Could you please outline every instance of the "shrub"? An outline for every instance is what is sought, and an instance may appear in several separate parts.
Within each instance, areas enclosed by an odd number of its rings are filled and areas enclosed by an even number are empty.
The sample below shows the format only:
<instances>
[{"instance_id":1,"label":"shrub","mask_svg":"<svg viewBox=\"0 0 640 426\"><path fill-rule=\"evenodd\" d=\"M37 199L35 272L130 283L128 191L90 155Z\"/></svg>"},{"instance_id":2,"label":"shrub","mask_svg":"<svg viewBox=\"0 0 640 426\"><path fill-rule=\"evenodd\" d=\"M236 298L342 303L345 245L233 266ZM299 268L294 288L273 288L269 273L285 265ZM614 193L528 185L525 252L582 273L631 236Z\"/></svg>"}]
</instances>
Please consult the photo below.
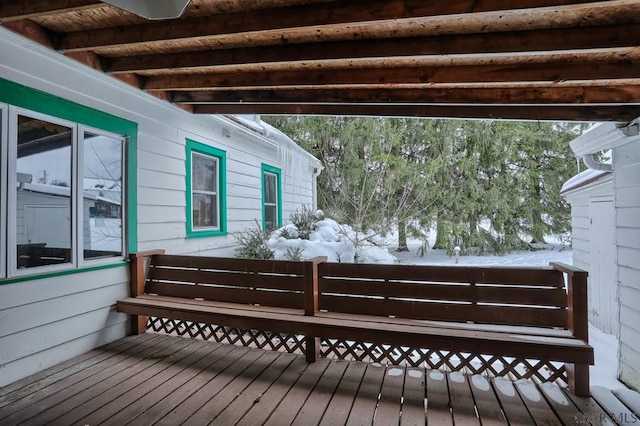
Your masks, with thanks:
<instances>
[{"instance_id":1,"label":"shrub","mask_svg":"<svg viewBox=\"0 0 640 426\"><path fill-rule=\"evenodd\" d=\"M304 239L308 240L312 232L318 229L316 224L319 219L316 214L316 212L309 208L304 205L301 210L297 210L290 214L290 220L293 225L295 225L298 231L298 236L300 239Z\"/></svg>"},{"instance_id":2,"label":"shrub","mask_svg":"<svg viewBox=\"0 0 640 426\"><path fill-rule=\"evenodd\" d=\"M239 246L235 250L236 257L256 259L273 259L275 252L268 247L267 242L270 236L270 232L263 230L256 221L256 227L234 235L235 239Z\"/></svg>"},{"instance_id":3,"label":"shrub","mask_svg":"<svg viewBox=\"0 0 640 426\"><path fill-rule=\"evenodd\" d=\"M303 251L303 249L299 247L289 247L284 255L284 256L286 260L295 261L302 261L303 259L302 255Z\"/></svg>"}]
</instances>

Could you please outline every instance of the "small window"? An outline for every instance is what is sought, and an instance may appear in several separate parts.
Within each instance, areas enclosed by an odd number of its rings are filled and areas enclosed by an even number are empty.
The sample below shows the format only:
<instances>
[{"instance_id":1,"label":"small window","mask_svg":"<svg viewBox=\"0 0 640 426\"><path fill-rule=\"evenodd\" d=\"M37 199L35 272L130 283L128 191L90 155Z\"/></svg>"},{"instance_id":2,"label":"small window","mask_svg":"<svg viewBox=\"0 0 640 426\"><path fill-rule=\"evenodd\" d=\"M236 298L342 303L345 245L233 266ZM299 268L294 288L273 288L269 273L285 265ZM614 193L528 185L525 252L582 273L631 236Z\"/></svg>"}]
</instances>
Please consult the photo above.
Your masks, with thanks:
<instances>
[{"instance_id":1,"label":"small window","mask_svg":"<svg viewBox=\"0 0 640 426\"><path fill-rule=\"evenodd\" d=\"M187 227L187 237L206 237L226 234L225 189L225 169L226 153L210 146L187 139Z\"/></svg>"},{"instance_id":2,"label":"small window","mask_svg":"<svg viewBox=\"0 0 640 426\"><path fill-rule=\"evenodd\" d=\"M262 164L262 193L263 215L263 229L274 229L282 226L282 218L281 185L280 181L281 177L281 173L280 169Z\"/></svg>"}]
</instances>

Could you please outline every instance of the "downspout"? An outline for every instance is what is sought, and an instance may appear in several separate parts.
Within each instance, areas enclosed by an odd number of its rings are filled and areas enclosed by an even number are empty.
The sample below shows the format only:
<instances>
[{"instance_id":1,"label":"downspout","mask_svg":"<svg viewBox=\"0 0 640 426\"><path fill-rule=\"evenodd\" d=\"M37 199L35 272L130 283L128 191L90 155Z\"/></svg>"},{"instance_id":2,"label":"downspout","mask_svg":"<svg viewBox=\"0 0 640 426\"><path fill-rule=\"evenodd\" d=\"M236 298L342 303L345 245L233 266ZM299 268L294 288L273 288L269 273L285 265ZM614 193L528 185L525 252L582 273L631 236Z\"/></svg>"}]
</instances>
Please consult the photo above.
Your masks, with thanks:
<instances>
[{"instance_id":1,"label":"downspout","mask_svg":"<svg viewBox=\"0 0 640 426\"><path fill-rule=\"evenodd\" d=\"M611 171L612 169L612 165L610 164L602 163L595 160L594 155L595 154L590 154L582 157L582 159L584 163L589 169L601 171Z\"/></svg>"},{"instance_id":2,"label":"downspout","mask_svg":"<svg viewBox=\"0 0 640 426\"><path fill-rule=\"evenodd\" d=\"M317 210L318 208L317 197L317 178L322 171L323 170L323 166L313 167L312 195L313 205L313 210Z\"/></svg>"}]
</instances>

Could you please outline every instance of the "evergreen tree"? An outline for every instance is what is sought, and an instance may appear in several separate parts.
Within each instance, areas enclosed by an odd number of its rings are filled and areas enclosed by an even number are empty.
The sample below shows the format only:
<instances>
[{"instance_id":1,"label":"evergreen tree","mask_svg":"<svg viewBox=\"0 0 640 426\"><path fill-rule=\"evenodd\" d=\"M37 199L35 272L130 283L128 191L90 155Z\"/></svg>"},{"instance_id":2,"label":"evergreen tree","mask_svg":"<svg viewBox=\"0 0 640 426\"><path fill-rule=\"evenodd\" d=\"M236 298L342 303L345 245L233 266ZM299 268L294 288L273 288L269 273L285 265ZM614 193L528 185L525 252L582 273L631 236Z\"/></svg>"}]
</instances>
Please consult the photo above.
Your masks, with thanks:
<instances>
[{"instance_id":1,"label":"evergreen tree","mask_svg":"<svg viewBox=\"0 0 640 426\"><path fill-rule=\"evenodd\" d=\"M452 251L457 244L464 253L501 253L527 247L529 242L544 240L545 236L567 232L570 228L569 208L559 194L562 183L576 173L576 167L568 142L582 131L583 127L565 123L536 122L478 121L330 117L264 117L270 123L284 131L304 148L320 159L325 168L318 178L318 201L320 208L343 223L349 223L359 230L376 229L384 233L395 225L399 232L399 250L407 249L406 241L409 224L427 229L435 225L437 229L437 239L434 247Z\"/></svg>"}]
</instances>

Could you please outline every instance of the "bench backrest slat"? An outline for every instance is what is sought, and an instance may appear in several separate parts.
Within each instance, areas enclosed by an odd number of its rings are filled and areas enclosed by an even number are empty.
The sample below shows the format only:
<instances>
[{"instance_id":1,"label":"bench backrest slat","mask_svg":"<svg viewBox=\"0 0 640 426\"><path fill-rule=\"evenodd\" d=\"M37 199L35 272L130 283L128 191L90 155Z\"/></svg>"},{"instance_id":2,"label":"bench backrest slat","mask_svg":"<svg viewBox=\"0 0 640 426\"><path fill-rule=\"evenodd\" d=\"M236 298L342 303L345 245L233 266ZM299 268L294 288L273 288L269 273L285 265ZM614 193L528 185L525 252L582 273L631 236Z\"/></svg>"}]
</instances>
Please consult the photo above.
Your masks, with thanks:
<instances>
[{"instance_id":1,"label":"bench backrest slat","mask_svg":"<svg viewBox=\"0 0 640 426\"><path fill-rule=\"evenodd\" d=\"M269 291L268 289L260 288L255 289L240 287L224 287L204 285L168 283L154 283L153 290L147 293L154 294L191 299L199 299L244 304L257 304L266 306L281 307L303 308L304 296L301 292L296 293L287 291Z\"/></svg>"},{"instance_id":2,"label":"bench backrest slat","mask_svg":"<svg viewBox=\"0 0 640 426\"><path fill-rule=\"evenodd\" d=\"M319 306L320 310L373 315L385 315L417 319L567 328L567 299L562 272L551 269L527 268L490 268L388 265L338 264L324 263L319 265Z\"/></svg>"},{"instance_id":3,"label":"bench backrest slat","mask_svg":"<svg viewBox=\"0 0 640 426\"><path fill-rule=\"evenodd\" d=\"M549 268L505 267L436 266L409 265L324 263L319 265L319 276L334 277L382 279L386 278L398 281L468 283L472 282L481 283L501 284L563 288L565 287L563 276L559 271Z\"/></svg>"},{"instance_id":4,"label":"bench backrest slat","mask_svg":"<svg viewBox=\"0 0 640 426\"><path fill-rule=\"evenodd\" d=\"M217 270L202 270L173 267L169 268L155 265L152 264L148 272L148 285L151 290L155 282L195 283L200 284L207 284L223 286L254 287L260 287L284 290L299 291L303 291L303 277L298 275L254 273L241 271Z\"/></svg>"},{"instance_id":5,"label":"bench backrest slat","mask_svg":"<svg viewBox=\"0 0 640 426\"><path fill-rule=\"evenodd\" d=\"M156 255L151 258L145 285L145 293L167 296L235 303L304 309L304 288L305 283L303 263L282 261L259 261L243 259L166 255Z\"/></svg>"},{"instance_id":6,"label":"bench backrest slat","mask_svg":"<svg viewBox=\"0 0 640 426\"><path fill-rule=\"evenodd\" d=\"M159 266L169 266L189 268L196 268L241 271L259 273L259 272L301 275L304 273L304 263L292 261L263 260L251 259L210 257L200 256L176 255L156 255L153 259L153 264Z\"/></svg>"},{"instance_id":7,"label":"bench backrest slat","mask_svg":"<svg viewBox=\"0 0 640 426\"><path fill-rule=\"evenodd\" d=\"M402 298L451 302L473 302L514 304L566 308L566 294L564 290L556 288L535 287L529 288L482 284L473 286L467 283L448 284L427 282L411 283L390 280L388 281L358 280L330 277L321 280L321 294L338 294L381 297Z\"/></svg>"}]
</instances>

